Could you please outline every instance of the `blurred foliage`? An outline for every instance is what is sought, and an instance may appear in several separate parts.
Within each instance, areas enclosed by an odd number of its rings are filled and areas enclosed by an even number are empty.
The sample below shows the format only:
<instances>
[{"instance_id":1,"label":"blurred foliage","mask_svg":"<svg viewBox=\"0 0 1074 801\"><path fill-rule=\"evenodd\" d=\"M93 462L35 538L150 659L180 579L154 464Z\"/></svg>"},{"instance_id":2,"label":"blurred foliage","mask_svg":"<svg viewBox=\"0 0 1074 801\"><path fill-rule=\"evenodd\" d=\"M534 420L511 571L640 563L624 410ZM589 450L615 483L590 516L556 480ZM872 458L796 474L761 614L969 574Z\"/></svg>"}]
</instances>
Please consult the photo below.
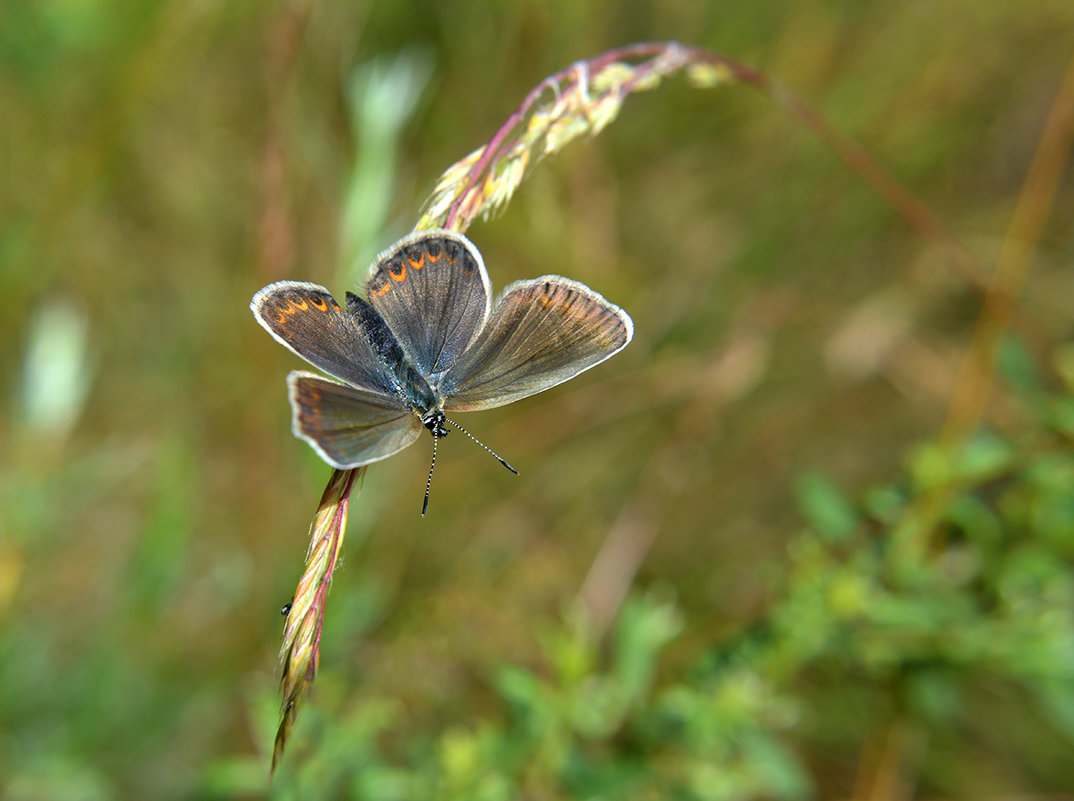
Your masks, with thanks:
<instances>
[{"instance_id":1,"label":"blurred foliage","mask_svg":"<svg viewBox=\"0 0 1074 801\"><path fill-rule=\"evenodd\" d=\"M908 475L897 483L870 488L856 504L818 475L802 481L799 492L803 515L813 523L790 544L790 566L773 605L734 635L704 652L694 664L658 680L658 666L684 628L684 615L666 591L637 595L623 607L613 635L605 646L575 617L541 637L540 669L507 666L491 669L489 680L502 702L502 712L448 725L434 736L409 731L402 708L390 698L369 698L334 720L321 713L306 728L308 750L277 778L273 798L342 797L387 801L414 798L484 799L567 798L800 799L814 797L816 788L802 757L792 746L795 731L805 731L805 749L853 731L884 737L881 781L898 781L899 767L910 761L945 795L986 798L1014 765L1022 764L1026 779L1069 776L1069 755L1074 736L1074 460L1070 431L1056 431L1043 420L1030 445L1015 445L990 436L978 438L955 464L929 443L912 450ZM963 740L979 735L981 695L996 695L999 708L990 713L1014 731L1043 722L1048 731L1030 741L1003 736L1004 763L982 765ZM898 536L937 490L947 498L933 521L937 537L927 558L906 569ZM257 791L240 778L257 772L218 764L210 796ZM1073 404L1067 394L1041 400L1057 412ZM867 785L840 795L874 798Z\"/></svg>"},{"instance_id":2,"label":"blurred foliage","mask_svg":"<svg viewBox=\"0 0 1074 801\"><path fill-rule=\"evenodd\" d=\"M428 450L417 446L373 469L354 499L343 564L330 597L318 683L275 783L267 785L268 754L278 711L274 669L280 616L301 567L306 527L330 470L290 434L283 377L297 362L254 324L246 305L260 285L282 278L318 281L342 295L370 256L407 231L439 172L486 139L535 83L574 60L633 40L677 38L728 53L775 76L875 154L990 267L1074 40L1074 6L1067 1L886 3L875 0L707 4L690 0L336 3L217 3L66 0L7 4L0 28L0 546L0 800L131 798L983 798L1074 795L1074 456L1074 188L1068 167L997 363L999 374L981 431L962 449L938 438L980 297L851 173L769 101L741 87L699 92L677 80L627 102L614 126L539 166L500 219L471 228L496 285L553 271L584 281L632 313L638 336L617 359L546 395L462 422L523 472L515 479L476 448L451 440L441 452L429 519L419 519ZM592 576L624 555L634 560L625 602Z\"/></svg>"}]
</instances>

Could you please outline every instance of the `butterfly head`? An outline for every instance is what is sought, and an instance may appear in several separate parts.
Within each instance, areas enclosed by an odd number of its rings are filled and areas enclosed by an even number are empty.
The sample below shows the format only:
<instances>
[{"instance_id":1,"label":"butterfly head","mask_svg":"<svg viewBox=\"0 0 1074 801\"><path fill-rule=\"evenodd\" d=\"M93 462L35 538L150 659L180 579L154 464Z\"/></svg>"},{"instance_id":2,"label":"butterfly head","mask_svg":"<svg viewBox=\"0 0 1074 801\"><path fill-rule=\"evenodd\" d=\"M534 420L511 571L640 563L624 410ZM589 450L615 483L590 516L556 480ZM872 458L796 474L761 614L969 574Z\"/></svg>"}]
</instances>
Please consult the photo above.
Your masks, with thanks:
<instances>
[{"instance_id":1,"label":"butterfly head","mask_svg":"<svg viewBox=\"0 0 1074 801\"><path fill-rule=\"evenodd\" d=\"M433 434L434 439L447 436L450 432L446 429L444 425L447 421L443 410L439 409L435 409L425 413L421 418L422 424Z\"/></svg>"}]
</instances>

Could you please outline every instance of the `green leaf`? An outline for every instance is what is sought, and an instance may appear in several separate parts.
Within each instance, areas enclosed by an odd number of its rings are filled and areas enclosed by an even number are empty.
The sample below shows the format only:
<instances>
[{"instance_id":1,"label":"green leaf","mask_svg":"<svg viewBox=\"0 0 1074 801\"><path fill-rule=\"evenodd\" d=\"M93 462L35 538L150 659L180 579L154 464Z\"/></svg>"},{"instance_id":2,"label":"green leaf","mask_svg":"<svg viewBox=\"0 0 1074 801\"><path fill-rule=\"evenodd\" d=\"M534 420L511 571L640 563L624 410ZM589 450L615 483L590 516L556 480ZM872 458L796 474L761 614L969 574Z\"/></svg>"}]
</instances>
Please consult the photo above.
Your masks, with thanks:
<instances>
[{"instance_id":1,"label":"green leaf","mask_svg":"<svg viewBox=\"0 0 1074 801\"><path fill-rule=\"evenodd\" d=\"M845 542L860 522L860 518L852 505L840 489L823 476L816 473L809 473L800 478L796 486L796 496L800 511L812 529L825 540L831 542Z\"/></svg>"},{"instance_id":2,"label":"green leaf","mask_svg":"<svg viewBox=\"0 0 1074 801\"><path fill-rule=\"evenodd\" d=\"M1038 394L1041 389L1041 382L1040 373L1033 357L1019 340L1009 335L1004 337L1000 343L997 355L997 370L1001 377L1008 383L1023 394L1032 396Z\"/></svg>"}]
</instances>

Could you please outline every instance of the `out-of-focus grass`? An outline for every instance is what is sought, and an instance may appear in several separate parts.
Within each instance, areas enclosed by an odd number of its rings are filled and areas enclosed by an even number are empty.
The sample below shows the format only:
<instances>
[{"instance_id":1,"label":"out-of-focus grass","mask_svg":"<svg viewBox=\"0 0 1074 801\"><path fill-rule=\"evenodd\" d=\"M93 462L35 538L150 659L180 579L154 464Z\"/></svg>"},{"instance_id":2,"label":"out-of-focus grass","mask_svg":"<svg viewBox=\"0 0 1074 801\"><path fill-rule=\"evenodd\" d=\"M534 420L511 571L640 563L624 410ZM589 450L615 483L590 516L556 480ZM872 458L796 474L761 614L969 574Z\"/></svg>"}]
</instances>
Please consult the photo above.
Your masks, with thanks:
<instances>
[{"instance_id":1,"label":"out-of-focus grass","mask_svg":"<svg viewBox=\"0 0 1074 801\"><path fill-rule=\"evenodd\" d=\"M583 280L632 313L638 338L611 363L541 397L461 421L523 471L516 480L480 451L452 438L441 452L430 518L418 518L428 451L419 445L371 470L355 506L326 624L321 675L277 788L280 795L391 798L434 785L443 797L503 797L520 785L533 797L627 793L644 769L666 767L696 796L875 797L1074 793L1068 665L1071 549L1069 396L1074 200L1068 169L1018 307L976 472L960 473L932 449L979 299L856 178L770 102L741 87L701 93L674 82L636 99L598 140L578 142L534 172L501 219L471 228L496 285L553 271ZM351 249L375 253L413 217L440 170L484 140L536 81L573 60L636 39L678 38L726 52L778 76L906 181L986 266L991 266L1070 48L1074 10L1068 2L645 3L158 4L119 1L12 5L0 26L0 413L0 799L173 798L262 791L274 717L278 607L289 598L305 546L304 531L329 470L290 435L283 377L296 361L253 323L246 304L259 286L284 276L348 289ZM370 214L353 205L362 158L351 75L404 53L427 55L433 75L407 123L393 132L391 187L371 172ZM626 525L652 537L648 555L604 649L564 621L607 537ZM883 538L914 494L961 475L931 561L917 577L887 573Z\"/></svg>"}]
</instances>

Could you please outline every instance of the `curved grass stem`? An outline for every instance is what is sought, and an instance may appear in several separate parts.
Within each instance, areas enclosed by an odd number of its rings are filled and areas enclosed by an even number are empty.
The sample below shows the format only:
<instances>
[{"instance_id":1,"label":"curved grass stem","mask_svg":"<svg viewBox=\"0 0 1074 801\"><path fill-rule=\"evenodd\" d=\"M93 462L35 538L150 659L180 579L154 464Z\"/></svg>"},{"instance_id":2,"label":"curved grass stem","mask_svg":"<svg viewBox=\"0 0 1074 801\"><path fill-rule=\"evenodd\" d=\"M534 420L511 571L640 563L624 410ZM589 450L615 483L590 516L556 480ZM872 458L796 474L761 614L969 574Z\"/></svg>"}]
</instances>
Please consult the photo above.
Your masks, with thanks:
<instances>
[{"instance_id":1,"label":"curved grass stem","mask_svg":"<svg viewBox=\"0 0 1074 801\"><path fill-rule=\"evenodd\" d=\"M738 83L758 88L805 126L879 194L923 239L933 242L948 255L947 266L962 279L974 285L985 286L975 262L937 218L871 156L785 88L761 72L718 53L672 41L634 43L573 64L538 83L486 144L445 170L425 204L415 229L442 227L463 232L477 216L488 216L505 207L530 167L582 135L596 135L615 119L627 95L657 87L663 78L682 72L699 89ZM273 753L273 769L280 759L297 714L298 703L316 674L319 644L328 589L343 541L349 495L362 469L333 472L310 530L311 545L286 626L281 656L283 663L283 705ZM617 587L617 597L628 587Z\"/></svg>"}]
</instances>

